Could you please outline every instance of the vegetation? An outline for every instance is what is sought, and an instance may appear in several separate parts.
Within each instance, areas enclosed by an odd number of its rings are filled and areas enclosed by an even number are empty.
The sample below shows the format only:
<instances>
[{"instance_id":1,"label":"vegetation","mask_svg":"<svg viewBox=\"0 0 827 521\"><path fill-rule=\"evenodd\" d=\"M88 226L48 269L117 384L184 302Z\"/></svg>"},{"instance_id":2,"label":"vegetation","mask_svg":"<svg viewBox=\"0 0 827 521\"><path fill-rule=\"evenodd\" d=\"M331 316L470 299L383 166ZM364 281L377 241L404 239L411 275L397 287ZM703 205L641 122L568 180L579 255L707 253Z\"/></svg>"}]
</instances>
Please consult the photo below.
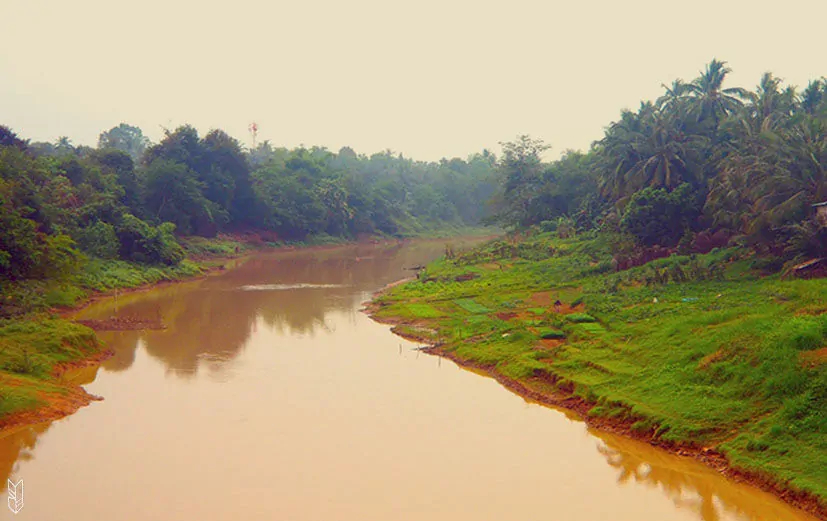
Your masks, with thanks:
<instances>
[{"instance_id":1,"label":"vegetation","mask_svg":"<svg viewBox=\"0 0 827 521\"><path fill-rule=\"evenodd\" d=\"M823 258L827 257L827 219L818 218L813 207L827 199L827 79L814 80L804 89L788 86L767 72L753 90L727 86L727 63L713 59L693 82L673 81L661 97L624 112L586 152L566 151L557 161L543 161L549 146L526 135L504 145L499 158L487 151L463 158L421 163L387 151L367 157L345 147L335 153L319 147L278 148L265 141L250 151L219 129L201 136L190 125L166 132L161 142L152 145L138 128L123 124L101 134L97 148L75 147L65 136L54 143L30 143L0 126L0 288L3 294L0 317L15 317L74 302L90 289L108 289L191 275L200 269L185 258L237 253L245 244L218 234L251 231L262 241L328 242L377 235L410 236L442 230L460 230L483 221L506 227L512 234L468 253L446 248L445 258L421 271L417 281L394 288L379 300L378 316L404 322L399 331L428 339L463 362L482 365L539 393L570 393L589 403L591 416L614 419L658 440L718 450L737 466L770 476L779 483L827 499L827 395L825 291ZM11 320L0 323L0 379L23 376L42 383L56 362L85 354L71 346L86 333L40 314L30 330ZM34 404L31 393L0 404L0 413Z\"/></svg>"},{"instance_id":2,"label":"vegetation","mask_svg":"<svg viewBox=\"0 0 827 521\"><path fill-rule=\"evenodd\" d=\"M717 249L709 253L663 258L621 272L611 269L612 241L608 234L589 231L565 240L555 232L534 232L521 239L500 240L430 265L416 281L392 288L377 300L376 316L405 325L400 333L427 339L465 364L480 365L542 394L575 395L591 405L591 415L614 419L661 441L719 450L737 466L770 476L780 483L827 498L827 443L826 439L827 323L827 281L787 279L777 275L766 277L755 267L756 253L745 247Z\"/></svg>"},{"instance_id":3,"label":"vegetation","mask_svg":"<svg viewBox=\"0 0 827 521\"><path fill-rule=\"evenodd\" d=\"M340 242L373 235L410 236L438 231L449 232L479 225L487 199L493 191L494 156L486 152L468 158L429 163L418 162L387 152L366 157L345 148L334 154L322 148L276 149L266 142L250 152L220 129L201 136L189 125L167 132L159 144L151 144L138 127L122 124L101 134L97 148L76 147L64 136L53 143L30 143L0 125L0 391L0 415L43 405L42 388L62 388L54 379L57 364L90 356L98 347L90 330L49 315L50 308L74 306L92 291L108 291L194 276L204 271L196 262L219 256L234 256L252 246L288 242L309 244Z\"/></svg>"},{"instance_id":4,"label":"vegetation","mask_svg":"<svg viewBox=\"0 0 827 521\"><path fill-rule=\"evenodd\" d=\"M693 82L673 81L660 99L642 102L636 111L625 111L586 152L567 151L558 161L542 161L548 145L524 135L505 145L497 167L500 183L491 220L513 231L507 238L466 253L446 252L446 257L422 271L418 281L395 287L377 301L377 315L401 324L400 333L427 339L463 363L483 366L538 393L574 395L589 405L591 416L612 419L657 440L720 451L734 464L827 501L827 364L827 306L822 258L827 257L827 219L817 217L813 207L827 199L827 80L818 78L801 91L766 73L754 90L726 87L727 63L713 60Z\"/></svg>"},{"instance_id":5,"label":"vegetation","mask_svg":"<svg viewBox=\"0 0 827 521\"><path fill-rule=\"evenodd\" d=\"M723 86L730 69L722 62L714 59L694 82L674 81L659 100L642 102L637 111L623 111L619 120L608 125L604 136L585 153L568 152L558 161L543 163L540 158L547 145L525 136L506 144L498 168L501 182L495 219L512 229L564 219L582 229L596 228L633 238L638 246L673 246L707 240L712 235L723 237L722 246L731 239L789 262L827 255L824 222L814 219L812 205L827 200L827 80L814 80L803 90L785 86L769 72L763 76L754 91Z\"/></svg>"}]
</instances>

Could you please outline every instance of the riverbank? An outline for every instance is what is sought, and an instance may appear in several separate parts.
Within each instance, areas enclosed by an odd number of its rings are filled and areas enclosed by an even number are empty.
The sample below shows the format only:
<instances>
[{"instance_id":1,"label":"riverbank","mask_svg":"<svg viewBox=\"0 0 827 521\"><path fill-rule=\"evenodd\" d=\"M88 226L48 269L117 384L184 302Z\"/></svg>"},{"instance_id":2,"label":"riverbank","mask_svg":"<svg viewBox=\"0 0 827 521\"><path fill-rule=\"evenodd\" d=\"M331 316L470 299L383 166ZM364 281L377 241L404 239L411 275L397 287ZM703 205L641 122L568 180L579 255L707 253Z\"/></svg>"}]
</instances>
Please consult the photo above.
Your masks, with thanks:
<instances>
[{"instance_id":1,"label":"riverbank","mask_svg":"<svg viewBox=\"0 0 827 521\"><path fill-rule=\"evenodd\" d=\"M98 339L93 329L72 320L70 315L97 300L130 292L143 291L165 285L194 279L222 269L226 262L263 248L260 244L242 242L230 236L208 240L197 239L187 248L188 259L176 266L152 266L113 260L91 259L74 280L57 283L39 282L19 285L3 294L6 307L16 306L17 313L0 321L0 434L10 432L22 426L61 418L98 399L65 377L68 371L97 364L111 356L111 352Z\"/></svg>"},{"instance_id":2,"label":"riverbank","mask_svg":"<svg viewBox=\"0 0 827 521\"><path fill-rule=\"evenodd\" d=\"M499 241L428 266L416 281L386 289L367 309L376 320L393 324L395 333L431 346L426 350L489 374L510 389L530 399L576 411L592 426L644 440L670 451L695 458L738 481L748 481L821 518L827 519L827 442L824 438L825 403L824 398L827 322L821 315L827 308L824 280L790 280L760 276L760 263L744 250L730 249L692 257L670 257L616 274L611 268L611 255L605 238L560 239L547 234L516 242Z\"/></svg>"},{"instance_id":3,"label":"riverbank","mask_svg":"<svg viewBox=\"0 0 827 521\"><path fill-rule=\"evenodd\" d=\"M23 285L3 295L5 306L16 306L20 311L13 316L0 320L0 435L25 425L56 419L67 415L99 398L88 394L79 386L64 378L68 369L97 364L111 355L92 330L164 329L163 320L136 320L132 317L113 317L109 319L90 321L74 321L72 315L96 301L192 280L225 270L230 264L252 253L271 251L311 250L321 251L359 242L379 243L413 239L371 237L356 241L335 240L327 237L298 243L270 242L255 233L224 235L210 239L191 237L181 239L188 257L177 266L153 266L114 260L91 259L75 279L60 283L38 283Z\"/></svg>"}]
</instances>

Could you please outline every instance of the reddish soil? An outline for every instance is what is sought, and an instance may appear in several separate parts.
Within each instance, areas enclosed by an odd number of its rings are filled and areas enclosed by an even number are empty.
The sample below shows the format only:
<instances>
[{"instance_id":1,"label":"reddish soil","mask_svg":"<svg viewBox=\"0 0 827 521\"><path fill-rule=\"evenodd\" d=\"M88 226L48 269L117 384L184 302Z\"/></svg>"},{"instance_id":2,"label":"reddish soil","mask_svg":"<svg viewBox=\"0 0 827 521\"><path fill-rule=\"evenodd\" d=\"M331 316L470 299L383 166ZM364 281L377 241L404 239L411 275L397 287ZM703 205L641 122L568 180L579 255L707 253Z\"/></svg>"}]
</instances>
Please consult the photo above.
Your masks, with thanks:
<instances>
[{"instance_id":1,"label":"reddish soil","mask_svg":"<svg viewBox=\"0 0 827 521\"><path fill-rule=\"evenodd\" d=\"M73 413L82 407L104 398L89 393L79 385L71 384L66 384L61 392L39 392L38 396L44 404L36 409L17 412L0 417L0 432L5 433L29 425L60 419ZM57 379L61 378L67 371L96 365L108 358L114 353L107 349L86 359L62 364L53 369L53 376ZM15 386L17 381L3 381L2 386Z\"/></svg>"},{"instance_id":2,"label":"reddish soil","mask_svg":"<svg viewBox=\"0 0 827 521\"><path fill-rule=\"evenodd\" d=\"M558 347L564 344L564 340L560 339L540 339L538 349L547 350L553 350Z\"/></svg>"},{"instance_id":3,"label":"reddish soil","mask_svg":"<svg viewBox=\"0 0 827 521\"><path fill-rule=\"evenodd\" d=\"M799 355L802 363L806 366L811 367L816 367L825 363L827 363L827 347L825 347L820 349L811 351L803 352Z\"/></svg>"},{"instance_id":4,"label":"reddish soil","mask_svg":"<svg viewBox=\"0 0 827 521\"><path fill-rule=\"evenodd\" d=\"M551 297L551 292L545 291L547 292L538 292L533 294L530 298L531 302L532 302L540 307L550 307L557 300Z\"/></svg>"},{"instance_id":5,"label":"reddish soil","mask_svg":"<svg viewBox=\"0 0 827 521\"><path fill-rule=\"evenodd\" d=\"M584 311L585 307L582 303L575 306L562 302L558 307L553 304L558 300L555 296L553 296L551 291L544 291L535 293L529 297L529 301L539 307L551 309L560 314L570 314Z\"/></svg>"}]
</instances>

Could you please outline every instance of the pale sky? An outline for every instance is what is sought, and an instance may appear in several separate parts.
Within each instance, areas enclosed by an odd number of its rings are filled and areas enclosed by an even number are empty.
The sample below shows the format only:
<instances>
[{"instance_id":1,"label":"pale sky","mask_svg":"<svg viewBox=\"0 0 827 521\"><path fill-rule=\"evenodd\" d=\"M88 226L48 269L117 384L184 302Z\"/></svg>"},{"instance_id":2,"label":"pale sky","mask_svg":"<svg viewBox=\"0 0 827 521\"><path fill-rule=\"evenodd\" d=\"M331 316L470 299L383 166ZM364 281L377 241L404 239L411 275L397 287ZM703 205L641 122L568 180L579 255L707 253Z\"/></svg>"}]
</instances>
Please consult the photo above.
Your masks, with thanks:
<instances>
[{"instance_id":1,"label":"pale sky","mask_svg":"<svg viewBox=\"0 0 827 521\"><path fill-rule=\"evenodd\" d=\"M582 1L338 0L269 1L265 0L141 0L0 0L0 124L7 124L25 138L51 141L65 134L77 144L95 145L99 132L123 122L140 126L153 141L161 136L162 128L191 123L202 132L219 127L249 145L248 124L258 122L259 138L280 146L321 145L335 151L345 144L364 154L389 149L421 160L468 156L524 133L548 141L556 152L586 148L624 108L635 108L641 99L660 96L662 84L679 77L690 80L714 57L728 61L734 71L728 86L754 87L765 70L799 86L827 74L824 28L827 0L808 0L791 3L744 1Z\"/></svg>"}]
</instances>

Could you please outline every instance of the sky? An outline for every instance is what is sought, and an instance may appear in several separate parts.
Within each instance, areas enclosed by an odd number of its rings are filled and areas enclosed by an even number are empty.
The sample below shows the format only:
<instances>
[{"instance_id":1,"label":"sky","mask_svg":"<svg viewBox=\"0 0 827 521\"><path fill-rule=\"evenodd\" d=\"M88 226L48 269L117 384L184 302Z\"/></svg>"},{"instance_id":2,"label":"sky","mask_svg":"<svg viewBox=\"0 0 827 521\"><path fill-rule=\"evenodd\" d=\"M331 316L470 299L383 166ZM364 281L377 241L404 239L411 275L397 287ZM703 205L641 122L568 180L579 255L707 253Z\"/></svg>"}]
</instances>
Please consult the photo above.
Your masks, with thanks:
<instances>
[{"instance_id":1,"label":"sky","mask_svg":"<svg viewBox=\"0 0 827 521\"><path fill-rule=\"evenodd\" d=\"M141 0L0 0L0 122L33 141L52 141L65 134L76 144L95 145L100 132L123 122L139 126L153 141L161 138L164 129L188 123L203 132L219 127L250 146L249 123L258 123L259 141L270 140L275 146L319 145L336 151L344 145L368 154L388 149L421 160L470 155L526 133L552 145L553 154L589 147L623 108L636 108L642 99L656 99L662 92L661 84L680 78L692 80L711 58L725 59L733 70L728 86L755 87L762 73L769 70L790 84L805 86L809 80L827 75L824 30L827 1L806 0L793 3L707 0L676 2L634 0L608 1L355 0Z\"/></svg>"}]
</instances>

